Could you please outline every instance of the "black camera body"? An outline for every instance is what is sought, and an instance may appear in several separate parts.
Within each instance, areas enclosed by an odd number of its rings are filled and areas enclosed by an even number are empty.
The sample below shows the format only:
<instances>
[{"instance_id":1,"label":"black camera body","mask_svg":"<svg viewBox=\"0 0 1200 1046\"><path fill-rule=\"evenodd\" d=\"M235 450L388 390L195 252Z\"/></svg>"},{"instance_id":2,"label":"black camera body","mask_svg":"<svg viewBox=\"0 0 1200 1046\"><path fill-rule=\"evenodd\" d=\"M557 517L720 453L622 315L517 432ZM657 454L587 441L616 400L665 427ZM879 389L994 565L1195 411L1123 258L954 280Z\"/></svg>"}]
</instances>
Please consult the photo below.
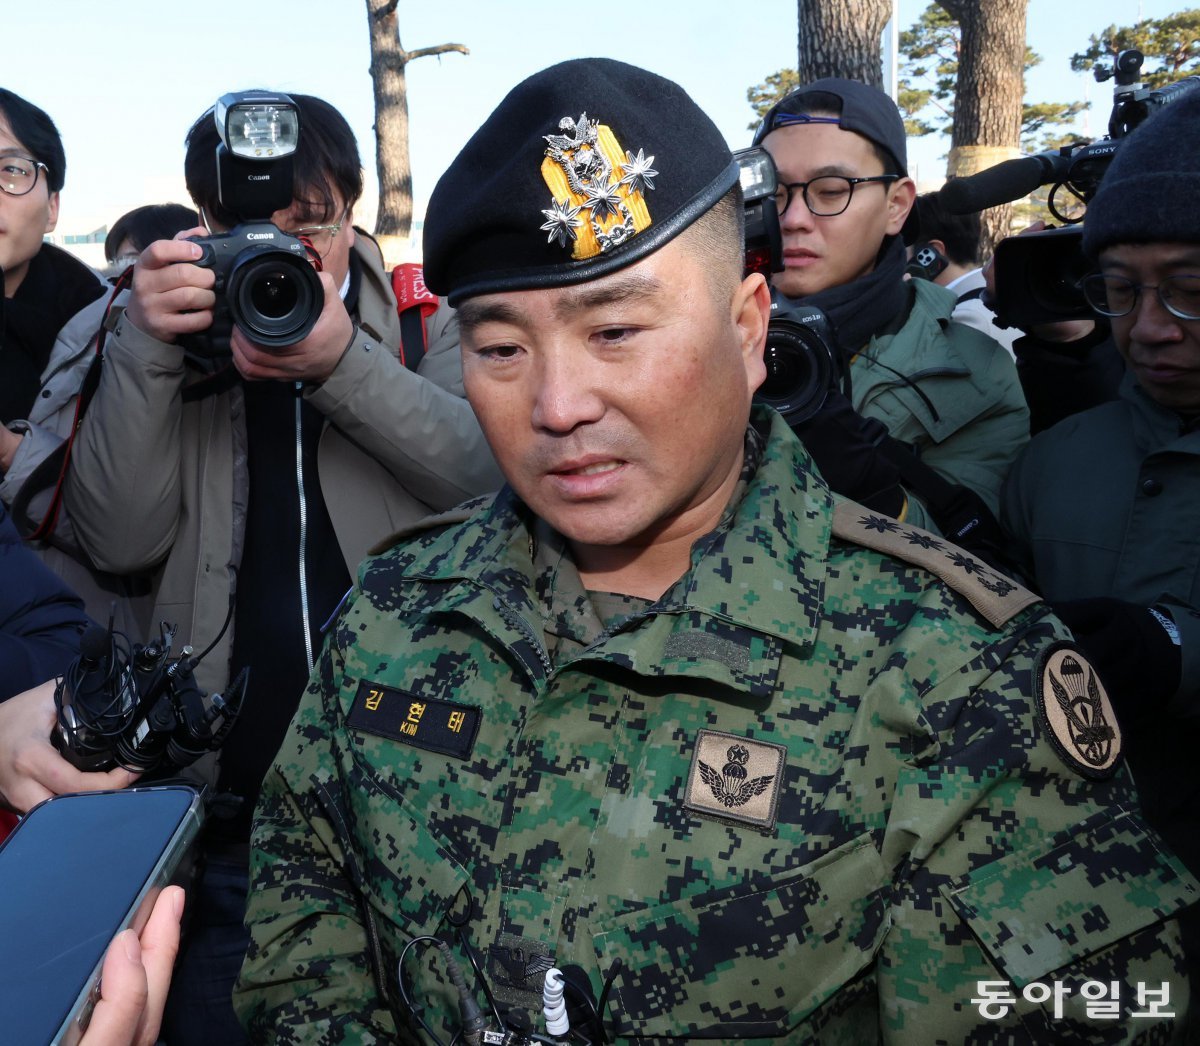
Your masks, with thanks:
<instances>
[{"instance_id":1,"label":"black camera body","mask_svg":"<svg viewBox=\"0 0 1200 1046\"><path fill-rule=\"evenodd\" d=\"M295 344L310 333L323 307L323 288L310 262L308 248L301 240L284 232L270 222L246 222L227 233L193 238L205 253L193 264L214 270L216 300L212 330L216 334L229 331L235 323L254 343L269 348Z\"/></svg>"},{"instance_id":2,"label":"black camera body","mask_svg":"<svg viewBox=\"0 0 1200 1046\"><path fill-rule=\"evenodd\" d=\"M771 293L771 312L764 355L767 376L755 395L755 400L772 407L793 427L816 414L824 404L830 392L839 389L842 375L835 333L827 315L818 308L794 302L773 289Z\"/></svg>"},{"instance_id":3,"label":"black camera body","mask_svg":"<svg viewBox=\"0 0 1200 1046\"><path fill-rule=\"evenodd\" d=\"M253 342L271 350L302 342L316 324L324 304L324 291L316 270L321 262L306 243L284 232L269 221L273 214L290 206L293 196L293 157L301 132L298 108L289 96L259 90L223 95L212 110L220 138L215 155L220 205L236 216L238 224L228 232L192 238L205 252L195 264L212 269L216 275L214 319L209 330L177 339L185 349L204 358L229 355L229 336L235 324Z\"/></svg>"},{"instance_id":4,"label":"black camera body","mask_svg":"<svg viewBox=\"0 0 1200 1046\"><path fill-rule=\"evenodd\" d=\"M71 662L55 689L57 724L50 739L65 759L84 772L104 771L119 765L140 774L171 767L182 768L221 745L236 721L245 693L248 670L241 672L224 695L204 695L193 675L198 660L186 646L178 657L170 657L174 628L163 623L158 640L144 645L130 645L120 633L94 625L81 638L79 656Z\"/></svg>"},{"instance_id":5,"label":"black camera body","mask_svg":"<svg viewBox=\"0 0 1200 1046\"><path fill-rule=\"evenodd\" d=\"M831 391L840 387L842 374L835 332L827 316L818 308L791 301L776 290L771 290L771 311L764 354L767 376L755 395L755 401L775 408L793 428L819 411ZM744 272L759 272L767 278L783 269L782 233L774 198L777 182L773 160L764 149L756 147L737 151L734 155L741 168L745 211Z\"/></svg>"}]
</instances>

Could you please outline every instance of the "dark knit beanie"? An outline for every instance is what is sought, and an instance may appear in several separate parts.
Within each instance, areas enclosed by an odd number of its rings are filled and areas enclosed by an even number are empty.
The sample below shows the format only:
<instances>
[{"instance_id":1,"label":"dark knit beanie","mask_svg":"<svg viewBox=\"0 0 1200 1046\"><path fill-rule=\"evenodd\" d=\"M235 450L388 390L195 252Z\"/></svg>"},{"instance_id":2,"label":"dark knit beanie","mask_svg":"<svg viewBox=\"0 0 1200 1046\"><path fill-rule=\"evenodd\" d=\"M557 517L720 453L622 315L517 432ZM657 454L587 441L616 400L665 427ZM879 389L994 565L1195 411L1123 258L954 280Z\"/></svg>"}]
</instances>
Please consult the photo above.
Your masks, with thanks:
<instances>
[{"instance_id":1,"label":"dark knit beanie","mask_svg":"<svg viewBox=\"0 0 1200 1046\"><path fill-rule=\"evenodd\" d=\"M840 115L834 121L844 130L856 132L884 150L892 157L900 174L907 175L905 126L897 105L886 93L864 82L840 78L826 78L800 86L778 102L768 111L754 136L753 145L760 145L767 135L780 127L809 122L827 122L825 117L809 115L813 109L822 110L829 106Z\"/></svg>"},{"instance_id":2,"label":"dark knit beanie","mask_svg":"<svg viewBox=\"0 0 1200 1046\"><path fill-rule=\"evenodd\" d=\"M473 136L439 180L426 213L424 228L424 277L429 289L454 303L484 293L565 286L602 276L634 263L675 237L715 204L738 181L739 169L718 129L677 84L647 71L606 58L567 61L536 74L514 88Z\"/></svg>"},{"instance_id":3,"label":"dark knit beanie","mask_svg":"<svg viewBox=\"0 0 1200 1046\"><path fill-rule=\"evenodd\" d=\"M1093 260L1108 245L1127 243L1173 242L1200 243L1200 132L1200 90L1192 90L1149 116L1132 132L1122 140L1094 198L1088 204L1083 225L1083 250Z\"/></svg>"}]
</instances>

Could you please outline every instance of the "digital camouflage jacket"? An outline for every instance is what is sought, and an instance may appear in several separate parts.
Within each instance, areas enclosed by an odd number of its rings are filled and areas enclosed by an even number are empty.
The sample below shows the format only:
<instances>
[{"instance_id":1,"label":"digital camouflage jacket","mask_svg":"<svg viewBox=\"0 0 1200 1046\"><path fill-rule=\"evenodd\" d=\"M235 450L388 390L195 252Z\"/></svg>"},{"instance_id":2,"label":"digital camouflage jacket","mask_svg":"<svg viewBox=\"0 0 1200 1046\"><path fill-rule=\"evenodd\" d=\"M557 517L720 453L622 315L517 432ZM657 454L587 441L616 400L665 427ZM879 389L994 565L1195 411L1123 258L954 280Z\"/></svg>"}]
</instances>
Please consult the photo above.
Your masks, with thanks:
<instances>
[{"instance_id":1,"label":"digital camouflage jacket","mask_svg":"<svg viewBox=\"0 0 1200 1046\"><path fill-rule=\"evenodd\" d=\"M1197 885L1140 822L1107 701L1059 623L1029 595L937 538L832 498L788 427L771 414L769 440L753 440L741 490L718 528L694 546L691 569L660 600L607 630L597 627L569 557L507 489L465 520L417 531L362 567L359 585L328 636L322 658L263 790L254 830L248 922L253 936L234 1001L257 1042L452 1042L461 1027L443 956L428 938L444 938L486 1014L485 980L497 1007L542 1034L540 986L552 964L598 1007L609 1041L644 1038L839 1043L1165 1041L1180 1025L1169 1018L1135 1017L1138 986L1169 991L1168 1013L1187 1007L1173 912L1197 896ZM1119 1020L1088 1018L1083 984L1117 985ZM546 633L582 639L547 652Z\"/></svg>"}]
</instances>

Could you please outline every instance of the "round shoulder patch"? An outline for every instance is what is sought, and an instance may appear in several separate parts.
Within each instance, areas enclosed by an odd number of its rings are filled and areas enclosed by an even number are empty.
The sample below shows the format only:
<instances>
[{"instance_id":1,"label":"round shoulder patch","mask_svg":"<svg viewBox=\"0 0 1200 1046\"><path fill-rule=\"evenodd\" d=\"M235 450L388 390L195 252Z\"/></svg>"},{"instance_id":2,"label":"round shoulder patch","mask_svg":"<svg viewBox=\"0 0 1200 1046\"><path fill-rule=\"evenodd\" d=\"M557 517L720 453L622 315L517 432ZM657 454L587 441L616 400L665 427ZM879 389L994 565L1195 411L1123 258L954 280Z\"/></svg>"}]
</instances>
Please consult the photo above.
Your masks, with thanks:
<instances>
[{"instance_id":1,"label":"round shoulder patch","mask_svg":"<svg viewBox=\"0 0 1200 1046\"><path fill-rule=\"evenodd\" d=\"M1109 778L1115 771L1122 753L1122 738L1111 701L1095 669L1074 643L1062 641L1051 646L1042 656L1037 679L1037 704L1052 744L1066 763L1079 774L1094 779Z\"/></svg>"}]
</instances>

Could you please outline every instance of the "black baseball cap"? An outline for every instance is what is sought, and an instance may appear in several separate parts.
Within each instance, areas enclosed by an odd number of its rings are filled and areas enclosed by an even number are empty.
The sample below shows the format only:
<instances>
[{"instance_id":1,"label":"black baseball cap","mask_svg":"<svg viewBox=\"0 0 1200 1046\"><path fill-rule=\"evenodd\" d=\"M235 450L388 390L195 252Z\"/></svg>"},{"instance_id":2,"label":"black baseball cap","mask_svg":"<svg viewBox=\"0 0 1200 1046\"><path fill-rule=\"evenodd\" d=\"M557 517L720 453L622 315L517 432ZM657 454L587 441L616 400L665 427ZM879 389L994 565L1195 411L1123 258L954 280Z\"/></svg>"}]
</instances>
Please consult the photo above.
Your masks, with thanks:
<instances>
[{"instance_id":1,"label":"black baseball cap","mask_svg":"<svg viewBox=\"0 0 1200 1046\"><path fill-rule=\"evenodd\" d=\"M798 87L774 105L767 113L755 134L753 144L760 145L765 137L778 128L797 124L833 122L845 130L856 132L883 149L892 157L900 174L907 175L906 136L903 120L895 102L881 90L860 81L838 78L825 78ZM810 115L813 109L820 111L832 109L838 113L837 117Z\"/></svg>"}]
</instances>

